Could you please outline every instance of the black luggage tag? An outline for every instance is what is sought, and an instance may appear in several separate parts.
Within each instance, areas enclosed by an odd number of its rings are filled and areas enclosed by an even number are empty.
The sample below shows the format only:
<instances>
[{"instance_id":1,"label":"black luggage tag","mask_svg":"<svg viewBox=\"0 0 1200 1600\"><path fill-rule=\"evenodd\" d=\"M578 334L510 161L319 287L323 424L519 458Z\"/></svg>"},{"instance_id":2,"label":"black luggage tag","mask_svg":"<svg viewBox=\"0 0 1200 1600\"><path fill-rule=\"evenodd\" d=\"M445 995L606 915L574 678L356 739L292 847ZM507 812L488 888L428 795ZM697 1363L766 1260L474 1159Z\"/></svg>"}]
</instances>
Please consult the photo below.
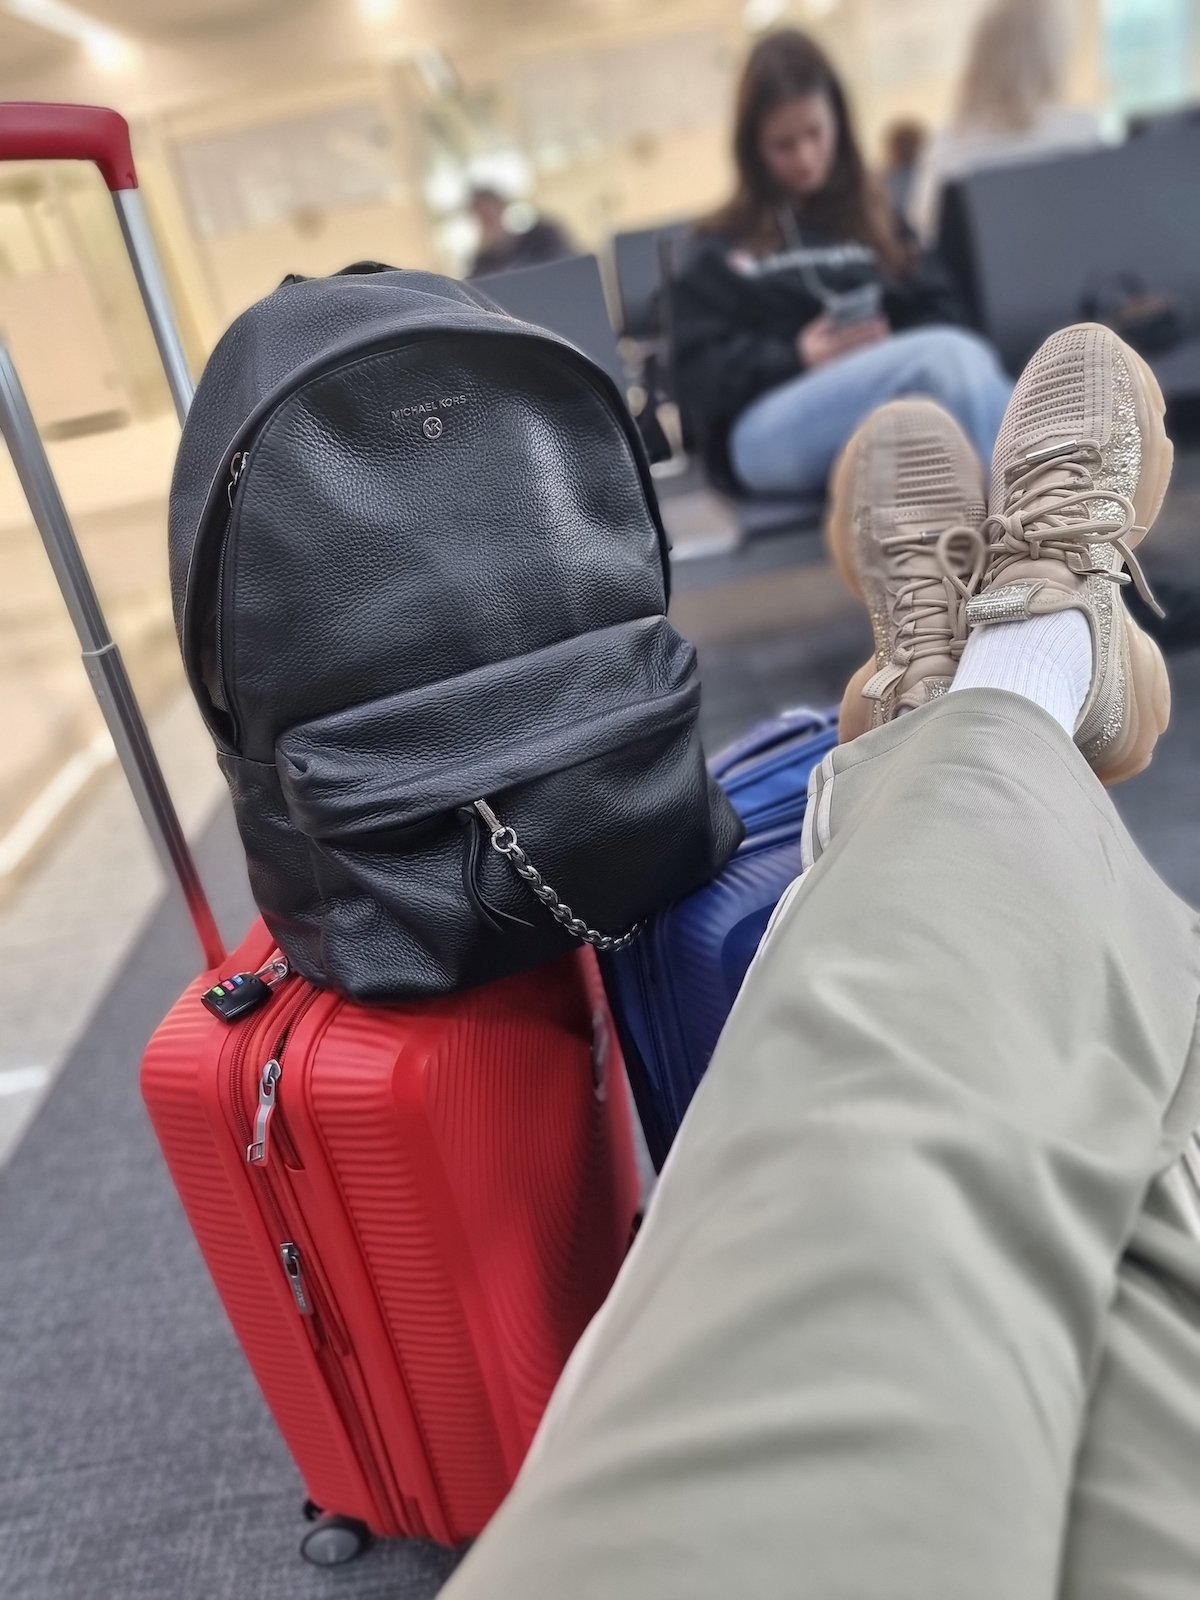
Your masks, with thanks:
<instances>
[{"instance_id":1,"label":"black luggage tag","mask_svg":"<svg viewBox=\"0 0 1200 1600\"><path fill-rule=\"evenodd\" d=\"M290 969L286 960L281 957L275 959L257 972L234 974L215 985L202 996L203 1003L208 1010L227 1024L236 1022L269 1000L274 989L288 974Z\"/></svg>"}]
</instances>

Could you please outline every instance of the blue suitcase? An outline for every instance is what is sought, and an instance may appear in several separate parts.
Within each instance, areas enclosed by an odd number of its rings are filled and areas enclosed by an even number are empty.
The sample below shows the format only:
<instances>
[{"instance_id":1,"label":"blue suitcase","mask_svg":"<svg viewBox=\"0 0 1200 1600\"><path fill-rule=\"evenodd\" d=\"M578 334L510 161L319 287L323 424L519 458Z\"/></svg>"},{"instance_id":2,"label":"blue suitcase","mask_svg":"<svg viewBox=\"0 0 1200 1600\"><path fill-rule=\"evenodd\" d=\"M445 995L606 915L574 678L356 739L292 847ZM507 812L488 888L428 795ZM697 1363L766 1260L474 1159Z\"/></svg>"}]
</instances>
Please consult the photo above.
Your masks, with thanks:
<instances>
[{"instance_id":1,"label":"blue suitcase","mask_svg":"<svg viewBox=\"0 0 1200 1600\"><path fill-rule=\"evenodd\" d=\"M760 725L709 763L746 824L746 839L718 879L655 917L639 939L626 950L603 959L603 969L649 1151L659 1169L714 1050L727 1017L779 899L801 870L800 851L810 772L837 742L837 713L799 709Z\"/></svg>"}]
</instances>

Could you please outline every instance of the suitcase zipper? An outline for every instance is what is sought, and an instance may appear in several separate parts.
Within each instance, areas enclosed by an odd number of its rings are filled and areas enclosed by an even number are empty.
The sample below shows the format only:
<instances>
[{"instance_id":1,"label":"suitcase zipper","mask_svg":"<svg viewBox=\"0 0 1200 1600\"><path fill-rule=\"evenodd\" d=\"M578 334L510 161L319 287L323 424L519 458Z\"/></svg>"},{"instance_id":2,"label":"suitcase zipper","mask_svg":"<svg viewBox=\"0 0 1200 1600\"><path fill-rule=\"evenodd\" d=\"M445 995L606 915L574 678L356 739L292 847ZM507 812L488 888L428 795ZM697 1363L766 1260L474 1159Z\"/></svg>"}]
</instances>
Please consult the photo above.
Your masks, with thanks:
<instances>
[{"instance_id":1,"label":"suitcase zipper","mask_svg":"<svg viewBox=\"0 0 1200 1600\"><path fill-rule=\"evenodd\" d=\"M241 1041L230 1076L231 1098L248 1165L256 1166L261 1176L258 1188L262 1207L278 1242L279 1258L298 1314L304 1319L316 1359L336 1409L380 1508L394 1516L397 1497L389 1488L379 1467L375 1447L341 1362L353 1352L348 1334L325 1298L316 1275L308 1267L284 1206L285 1179L266 1164L270 1146L264 1136L262 1157L251 1159L258 1130L263 1121L263 1085L269 1079L264 1133L269 1134L276 1107L276 1097L286 1046L299 1020L324 992L308 985L286 1016L273 1018L275 1028L283 1021L273 1052L260 1077L258 1113L253 1128L246 1110L245 1061L252 1040ZM263 1030L249 1030L262 1044ZM276 1126L276 1140L283 1129Z\"/></svg>"},{"instance_id":2,"label":"suitcase zipper","mask_svg":"<svg viewBox=\"0 0 1200 1600\"><path fill-rule=\"evenodd\" d=\"M293 1239L285 1239L278 1252L298 1314L306 1322L316 1360L331 1394L335 1409L354 1447L355 1454L381 1508L394 1512L394 1498L377 1465L376 1450L342 1364L342 1359L352 1353L352 1346L338 1320L332 1316L315 1276L308 1274L302 1251ZM276 1203L272 1208L282 1224L282 1216Z\"/></svg>"},{"instance_id":3,"label":"suitcase zipper","mask_svg":"<svg viewBox=\"0 0 1200 1600\"><path fill-rule=\"evenodd\" d=\"M247 1148L253 1138L253 1129L245 1108L245 1078L247 1065L253 1048L260 1043L266 1024L277 1027L279 1019L269 1008L253 1015L252 1022L259 1025L247 1027L237 1040L229 1067L227 1085L229 1098L238 1130L242 1136L243 1150ZM288 996L289 1001L297 991L293 990ZM284 979L280 987L289 981Z\"/></svg>"},{"instance_id":4,"label":"suitcase zipper","mask_svg":"<svg viewBox=\"0 0 1200 1600\"><path fill-rule=\"evenodd\" d=\"M340 1356L351 1354L352 1347L343 1325L335 1315L322 1293L315 1277L309 1277L301 1248L293 1239L287 1239L280 1245L280 1257L299 1313L303 1316L313 1319L314 1327L320 1330L322 1343L327 1337Z\"/></svg>"},{"instance_id":5,"label":"suitcase zipper","mask_svg":"<svg viewBox=\"0 0 1200 1600\"><path fill-rule=\"evenodd\" d=\"M303 1265L299 1247L292 1241L285 1241L280 1248L280 1254L284 1269L299 1313L305 1317L313 1317L314 1309L308 1297L305 1283Z\"/></svg>"},{"instance_id":6,"label":"suitcase zipper","mask_svg":"<svg viewBox=\"0 0 1200 1600\"><path fill-rule=\"evenodd\" d=\"M253 1140L246 1149L246 1161L251 1164L265 1164L268 1156L270 1125L276 1106L275 1090L282 1072L281 1063L274 1057L265 1064L260 1077L258 1106L253 1131Z\"/></svg>"},{"instance_id":7,"label":"suitcase zipper","mask_svg":"<svg viewBox=\"0 0 1200 1600\"><path fill-rule=\"evenodd\" d=\"M339 1323L332 1317L315 1275L307 1276L301 1249L292 1239L281 1245L280 1255L299 1315L306 1320L316 1360L332 1397L335 1409L353 1445L355 1455L381 1508L394 1514L396 1496L391 1493L378 1464L376 1448L364 1420L343 1365L343 1358L351 1354L352 1347Z\"/></svg>"},{"instance_id":8,"label":"suitcase zipper","mask_svg":"<svg viewBox=\"0 0 1200 1600\"><path fill-rule=\"evenodd\" d=\"M292 1028L303 1013L320 995L321 991L305 985L288 997L295 1003L269 1019L275 1029L280 1029L268 1061L260 1071L258 1093L258 1110L253 1124L246 1109L246 1068L252 1044L261 1043L260 1034L266 1030L250 1030L247 1037L240 1041L230 1068L229 1091L246 1161L252 1164L260 1164L266 1161L265 1134L269 1132L275 1105L275 1088L282 1073L282 1057ZM260 1138L264 1140L261 1154L255 1154Z\"/></svg>"}]
</instances>

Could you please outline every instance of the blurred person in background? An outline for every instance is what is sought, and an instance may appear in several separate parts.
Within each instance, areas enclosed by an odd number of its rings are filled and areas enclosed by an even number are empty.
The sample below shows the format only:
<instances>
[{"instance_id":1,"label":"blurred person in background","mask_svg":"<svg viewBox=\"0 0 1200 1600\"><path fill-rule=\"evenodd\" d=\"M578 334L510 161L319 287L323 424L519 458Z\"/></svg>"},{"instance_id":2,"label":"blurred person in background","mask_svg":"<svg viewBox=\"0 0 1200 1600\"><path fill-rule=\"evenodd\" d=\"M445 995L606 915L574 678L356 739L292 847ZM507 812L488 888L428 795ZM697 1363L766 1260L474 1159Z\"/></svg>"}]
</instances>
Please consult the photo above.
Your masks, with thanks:
<instances>
[{"instance_id":1,"label":"blurred person in background","mask_svg":"<svg viewBox=\"0 0 1200 1600\"><path fill-rule=\"evenodd\" d=\"M970 46L953 124L930 139L915 181L909 216L923 239L932 240L938 228L941 191L947 183L983 166L1008 166L1092 147L1103 140L1102 122L1096 110L1062 104L1071 44L1069 19L1060 0L995 0L979 20Z\"/></svg>"},{"instance_id":2,"label":"blurred person in background","mask_svg":"<svg viewBox=\"0 0 1200 1600\"><path fill-rule=\"evenodd\" d=\"M472 190L469 205L479 227L479 245L469 276L475 279L499 272L537 265L571 256L576 253L564 229L550 218L538 216L527 229L515 229L510 222L511 202L490 186L477 186Z\"/></svg>"},{"instance_id":3,"label":"blurred person in background","mask_svg":"<svg viewBox=\"0 0 1200 1600\"><path fill-rule=\"evenodd\" d=\"M914 182L922 155L929 138L929 131L924 123L912 118L901 118L890 124L885 131L883 139L884 162L882 175L885 188L894 211L902 217L907 215Z\"/></svg>"},{"instance_id":4,"label":"blurred person in background","mask_svg":"<svg viewBox=\"0 0 1200 1600\"><path fill-rule=\"evenodd\" d=\"M922 256L863 161L842 84L820 46L797 30L769 34L754 48L743 72L733 135L738 182L731 201L699 226L693 254L673 288L673 325L681 396L715 479L753 494L813 495L823 493L834 459L863 419L881 401L920 394L939 400L961 424L982 457L989 460L1011 385L988 344L957 326L958 307L937 262Z\"/></svg>"}]
</instances>

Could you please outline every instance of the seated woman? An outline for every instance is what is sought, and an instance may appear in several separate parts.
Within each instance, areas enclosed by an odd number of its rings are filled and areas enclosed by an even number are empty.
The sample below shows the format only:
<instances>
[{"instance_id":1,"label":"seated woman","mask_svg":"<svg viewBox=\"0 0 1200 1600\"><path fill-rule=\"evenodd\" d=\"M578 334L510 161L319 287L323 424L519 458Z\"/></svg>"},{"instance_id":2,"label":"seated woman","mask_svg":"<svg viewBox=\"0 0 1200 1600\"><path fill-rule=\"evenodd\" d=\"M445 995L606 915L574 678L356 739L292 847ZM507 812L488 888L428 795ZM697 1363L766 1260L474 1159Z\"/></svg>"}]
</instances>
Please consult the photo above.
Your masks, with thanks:
<instances>
[{"instance_id":1,"label":"seated woman","mask_svg":"<svg viewBox=\"0 0 1200 1600\"><path fill-rule=\"evenodd\" d=\"M788 29L761 40L747 61L738 96L734 145L739 184L730 202L700 226L694 254L673 289L673 321L680 392L716 481L756 494L822 494L834 459L861 421L878 403L901 396L924 395L940 401L962 425L981 456L989 460L1011 386L988 345L955 325L954 299L933 262L921 256L864 166L841 83L821 49L805 35Z\"/></svg>"}]
</instances>

